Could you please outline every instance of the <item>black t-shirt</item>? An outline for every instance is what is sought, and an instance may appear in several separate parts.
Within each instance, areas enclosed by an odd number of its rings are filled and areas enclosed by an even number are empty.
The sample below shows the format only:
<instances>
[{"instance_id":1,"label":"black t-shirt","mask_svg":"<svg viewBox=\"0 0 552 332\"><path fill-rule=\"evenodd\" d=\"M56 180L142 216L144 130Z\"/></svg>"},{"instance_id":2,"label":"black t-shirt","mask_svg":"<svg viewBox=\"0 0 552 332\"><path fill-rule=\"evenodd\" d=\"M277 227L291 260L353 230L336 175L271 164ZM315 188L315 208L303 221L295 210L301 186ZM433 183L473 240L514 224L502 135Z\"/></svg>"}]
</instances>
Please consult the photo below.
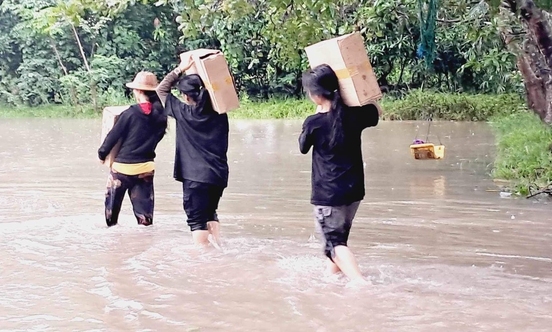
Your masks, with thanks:
<instances>
[{"instance_id":1,"label":"black t-shirt","mask_svg":"<svg viewBox=\"0 0 552 332\"><path fill-rule=\"evenodd\" d=\"M227 114L219 114L213 110L205 110L198 112L191 106L187 105L171 94L169 94L165 102L165 107L167 114L176 120L176 151L174 171L174 176L177 181L189 180L226 187L228 183L229 172L227 158L229 127Z\"/></svg>"},{"instance_id":2,"label":"black t-shirt","mask_svg":"<svg viewBox=\"0 0 552 332\"><path fill-rule=\"evenodd\" d=\"M122 143L120 149L114 161L121 163L140 163L153 161L156 155L155 150L159 142L164 136L166 128L153 121L150 115L144 113L141 109L139 105L132 105L129 109L122 112L117 121L106 137L101 147L99 148L98 153L100 160L104 160L120 139Z\"/></svg>"},{"instance_id":3,"label":"black t-shirt","mask_svg":"<svg viewBox=\"0 0 552 332\"><path fill-rule=\"evenodd\" d=\"M301 153L306 154L313 146L312 161L312 186L311 203L315 205L328 206L336 206L347 205L363 199L365 194L364 173L361 146L361 135L364 128L378 125L379 117L377 109L373 104L360 107L344 107L343 112L343 127L345 138L343 144L330 148L329 143L331 139L332 117L331 112L325 113L318 113L310 116L305 120L299 142Z\"/></svg>"}]
</instances>

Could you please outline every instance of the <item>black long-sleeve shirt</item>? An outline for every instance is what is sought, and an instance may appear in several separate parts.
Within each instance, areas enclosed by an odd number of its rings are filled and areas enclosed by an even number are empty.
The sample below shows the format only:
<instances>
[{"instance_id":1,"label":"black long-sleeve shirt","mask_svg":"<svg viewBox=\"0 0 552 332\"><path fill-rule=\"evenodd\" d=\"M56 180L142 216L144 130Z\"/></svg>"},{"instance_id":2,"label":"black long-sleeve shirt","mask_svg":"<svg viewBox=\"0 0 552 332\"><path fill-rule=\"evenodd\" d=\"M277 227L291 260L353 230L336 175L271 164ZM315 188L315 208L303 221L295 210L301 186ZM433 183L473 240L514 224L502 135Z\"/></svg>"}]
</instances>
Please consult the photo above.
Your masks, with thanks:
<instances>
[{"instance_id":1,"label":"black long-sleeve shirt","mask_svg":"<svg viewBox=\"0 0 552 332\"><path fill-rule=\"evenodd\" d=\"M229 133L229 122L226 114L219 114L211 109L200 110L193 106L187 105L171 94L171 88L180 76L171 71L158 86L157 91L160 98L164 103L167 114L176 120L176 150L174 170L174 178L179 181L188 180L216 185L217 186L226 187L228 183L229 171L227 156Z\"/></svg>"},{"instance_id":2,"label":"black long-sleeve shirt","mask_svg":"<svg viewBox=\"0 0 552 332\"><path fill-rule=\"evenodd\" d=\"M375 105L370 104L362 107L344 107L343 112L343 129L345 136L344 144L331 148L329 143L331 139L332 117L330 113L319 113L309 116L304 122L302 132L299 138L300 153L307 154L311 147L313 148L312 159L312 170L311 179L312 183L311 204L325 206L336 206L347 205L363 199L365 195L364 174L361 146L361 134L365 128L377 125L379 120L378 110Z\"/></svg>"},{"instance_id":3,"label":"black long-sleeve shirt","mask_svg":"<svg viewBox=\"0 0 552 332\"><path fill-rule=\"evenodd\" d=\"M119 152L115 158L115 162L132 164L153 161L156 155L155 150L158 144L164 135L165 128L157 125L150 119L151 115L145 114L140 107L141 106L137 104L131 106L129 109L122 112L117 121L106 137L98 152L99 159L103 162L120 139L122 142Z\"/></svg>"}]
</instances>

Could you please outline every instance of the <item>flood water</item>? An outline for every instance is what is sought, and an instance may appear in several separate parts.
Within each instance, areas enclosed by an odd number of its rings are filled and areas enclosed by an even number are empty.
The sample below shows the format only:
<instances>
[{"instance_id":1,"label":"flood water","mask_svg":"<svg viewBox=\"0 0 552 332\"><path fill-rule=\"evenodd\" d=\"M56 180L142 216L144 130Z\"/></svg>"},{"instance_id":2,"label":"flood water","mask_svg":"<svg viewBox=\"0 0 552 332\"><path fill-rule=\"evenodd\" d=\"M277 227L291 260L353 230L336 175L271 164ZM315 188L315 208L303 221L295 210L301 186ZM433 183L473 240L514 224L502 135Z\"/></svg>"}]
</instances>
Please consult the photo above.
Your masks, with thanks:
<instances>
[{"instance_id":1,"label":"flood water","mask_svg":"<svg viewBox=\"0 0 552 332\"><path fill-rule=\"evenodd\" d=\"M107 169L96 160L101 124L99 120L2 120L0 124L0 331L439 331L550 331L552 327L552 206L532 200L501 198L488 174L494 151L492 136L486 124L442 123L434 125L447 149L443 161L414 161L407 150L420 123L408 122L383 123L364 132L364 153L367 193L353 226L350 245L357 256L363 273L373 285L358 289L345 287L346 279L323 277L324 259L319 244L312 240L313 224L310 202L310 156L299 155L297 142L301 121L231 121L230 182L219 209L225 243L223 251L201 251L193 247L181 203L181 186L172 179L174 148L174 126L158 148L156 179L156 213L153 227L137 226L126 198L119 226L107 229L103 221L103 203Z\"/></svg>"}]
</instances>

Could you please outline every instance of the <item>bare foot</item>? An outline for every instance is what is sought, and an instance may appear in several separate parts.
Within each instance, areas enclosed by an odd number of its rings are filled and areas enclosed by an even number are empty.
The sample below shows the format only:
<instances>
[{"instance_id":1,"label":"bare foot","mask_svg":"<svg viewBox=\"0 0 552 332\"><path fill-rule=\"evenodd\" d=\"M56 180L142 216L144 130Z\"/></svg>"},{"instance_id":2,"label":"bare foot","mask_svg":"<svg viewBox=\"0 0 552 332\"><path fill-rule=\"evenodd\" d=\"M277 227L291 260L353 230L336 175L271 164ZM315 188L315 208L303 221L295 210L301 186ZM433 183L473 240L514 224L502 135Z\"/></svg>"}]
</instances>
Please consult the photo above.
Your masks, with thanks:
<instances>
[{"instance_id":1,"label":"bare foot","mask_svg":"<svg viewBox=\"0 0 552 332\"><path fill-rule=\"evenodd\" d=\"M222 250L221 246L217 242L212 234L209 234L208 239L209 242L212 246L218 250Z\"/></svg>"}]
</instances>

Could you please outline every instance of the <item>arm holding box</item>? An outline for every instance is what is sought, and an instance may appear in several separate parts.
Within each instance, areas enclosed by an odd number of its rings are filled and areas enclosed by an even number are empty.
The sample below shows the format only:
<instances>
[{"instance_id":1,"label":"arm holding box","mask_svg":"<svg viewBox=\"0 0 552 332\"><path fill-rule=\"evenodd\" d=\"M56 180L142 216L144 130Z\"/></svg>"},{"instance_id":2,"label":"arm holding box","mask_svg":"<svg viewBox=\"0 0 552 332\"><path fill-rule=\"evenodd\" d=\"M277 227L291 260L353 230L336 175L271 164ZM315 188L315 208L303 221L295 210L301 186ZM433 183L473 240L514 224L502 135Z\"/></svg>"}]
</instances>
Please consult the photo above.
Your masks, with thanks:
<instances>
[{"instance_id":1,"label":"arm holding box","mask_svg":"<svg viewBox=\"0 0 552 332\"><path fill-rule=\"evenodd\" d=\"M156 91L162 103L168 110L168 115L174 118L171 105L166 105L167 99L171 93L172 88L179 79L181 74L187 70L193 65L193 61L190 56L186 63L183 59L179 65L179 66L165 76L165 77L157 87Z\"/></svg>"},{"instance_id":2,"label":"arm holding box","mask_svg":"<svg viewBox=\"0 0 552 332\"><path fill-rule=\"evenodd\" d=\"M165 77L158 86L156 90L157 93L161 101L166 108L166 102L167 98L171 93L172 88L175 83L179 80L181 71L177 67L176 69L167 74Z\"/></svg>"}]
</instances>

